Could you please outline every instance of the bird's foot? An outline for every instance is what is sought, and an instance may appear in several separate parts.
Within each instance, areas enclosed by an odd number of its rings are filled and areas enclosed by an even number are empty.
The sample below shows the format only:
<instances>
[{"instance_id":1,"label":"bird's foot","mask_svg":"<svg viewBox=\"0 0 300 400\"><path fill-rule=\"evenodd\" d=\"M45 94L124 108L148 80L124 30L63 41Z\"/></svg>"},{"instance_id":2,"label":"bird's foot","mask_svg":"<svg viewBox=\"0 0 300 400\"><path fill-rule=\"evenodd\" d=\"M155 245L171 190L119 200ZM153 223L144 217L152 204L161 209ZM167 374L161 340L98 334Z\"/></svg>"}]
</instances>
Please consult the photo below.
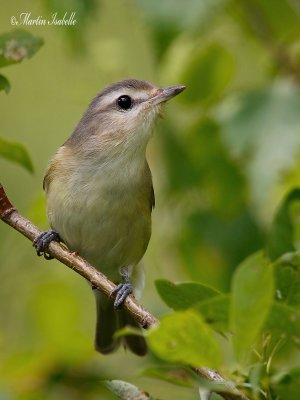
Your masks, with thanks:
<instances>
[{"instance_id":1,"label":"bird's foot","mask_svg":"<svg viewBox=\"0 0 300 400\"><path fill-rule=\"evenodd\" d=\"M116 295L114 303L114 307L115 309L119 309L122 304L123 304L127 297L127 296L133 292L133 287L131 283L127 282L125 283L121 283L116 286L111 293L111 295L117 294Z\"/></svg>"},{"instance_id":2,"label":"bird's foot","mask_svg":"<svg viewBox=\"0 0 300 400\"><path fill-rule=\"evenodd\" d=\"M40 256L44 255L44 258L48 260L53 259L53 257L47 252L50 242L54 240L58 242L62 241L61 240L60 237L58 233L52 230L42 232L38 237L34 239L33 244L36 250L38 256Z\"/></svg>"}]
</instances>

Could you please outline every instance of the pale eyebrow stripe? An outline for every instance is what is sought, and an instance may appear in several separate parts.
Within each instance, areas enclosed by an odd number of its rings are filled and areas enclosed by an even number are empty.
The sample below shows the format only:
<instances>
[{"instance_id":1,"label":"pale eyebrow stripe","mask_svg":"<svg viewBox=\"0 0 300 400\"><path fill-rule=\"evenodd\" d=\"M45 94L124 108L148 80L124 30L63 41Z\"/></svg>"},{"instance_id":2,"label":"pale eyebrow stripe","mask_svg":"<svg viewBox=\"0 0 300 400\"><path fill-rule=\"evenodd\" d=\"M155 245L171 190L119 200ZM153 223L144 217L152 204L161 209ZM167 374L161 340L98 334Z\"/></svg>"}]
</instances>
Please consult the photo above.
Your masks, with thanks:
<instances>
[{"instance_id":1,"label":"pale eyebrow stripe","mask_svg":"<svg viewBox=\"0 0 300 400\"><path fill-rule=\"evenodd\" d=\"M101 94L97 96L96 97L92 102L94 111L105 111L112 108L118 98L123 95L127 95L131 97L133 99L134 103L140 103L148 98L150 96L143 90L134 90L127 88L121 88L118 90L116 90L107 94Z\"/></svg>"}]
</instances>

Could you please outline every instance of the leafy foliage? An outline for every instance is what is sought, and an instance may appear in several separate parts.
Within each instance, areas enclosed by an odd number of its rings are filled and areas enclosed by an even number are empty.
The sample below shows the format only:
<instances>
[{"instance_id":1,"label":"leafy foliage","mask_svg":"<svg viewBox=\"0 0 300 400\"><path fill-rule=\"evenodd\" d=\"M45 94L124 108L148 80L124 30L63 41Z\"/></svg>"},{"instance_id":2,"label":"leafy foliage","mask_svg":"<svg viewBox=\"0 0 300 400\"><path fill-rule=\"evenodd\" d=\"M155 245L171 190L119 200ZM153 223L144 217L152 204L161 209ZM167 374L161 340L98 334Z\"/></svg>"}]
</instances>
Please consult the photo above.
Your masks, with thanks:
<instances>
[{"instance_id":1,"label":"leafy foliage","mask_svg":"<svg viewBox=\"0 0 300 400\"><path fill-rule=\"evenodd\" d=\"M94 355L91 348L93 310L86 291L73 276L51 266L46 274L54 279L49 287L40 283L45 276L34 257L20 240L17 252L10 250L17 245L0 225L1 282L5 282L0 292L0 354L0 395L14 399L114 398L124 396L128 387L137 396L194 399L199 385L198 377L186 373L186 364L218 366L229 380L237 383L251 400L288 400L297 398L299 390L299 323L300 287L299 218L300 148L299 134L300 78L300 38L299 9L295 1L254 0L245 2L223 0L182 2L171 0L156 2L142 0L137 2L85 1L30 0L28 5L39 4L41 15L76 11L77 26L43 29L47 51L41 52L38 67L26 72L26 77L12 77L24 94L9 93L15 107L3 105L1 132L9 134L7 127L19 132L29 123L31 147L42 170L53 149L63 141L86 104L86 99L107 83L128 76L147 79L162 85L182 83L188 88L170 104L164 120L159 122L155 145L149 153L158 202L154 215L154 235L146 263L156 267L147 269L147 278L168 277L156 281L156 288L163 302L172 309L148 338L152 354L140 363L124 352L105 359ZM0 37L0 66L11 66L34 54L42 43L40 27L30 26L30 32L16 31ZM29 214L42 219L45 203L29 197L41 188L38 180L18 199L18 206L25 208L31 203ZM25 150L5 139L5 157L20 161L29 171L31 163ZM4 6L0 19L8 32L11 7L18 16L20 6L12 0L9 13ZM141 364L151 382L131 386L127 381L136 381L135 373ZM19 194L23 182L8 170L5 174ZM117 383L108 394L99 383L104 379ZM0 75L0 90L9 91L9 79ZM207 398L220 398L209 392L215 389L200 383ZM154 301L149 308L156 314L163 312ZM77 55L67 51L70 42ZM146 387L149 396L137 387ZM11 317L7 318L8 301ZM124 379L120 386L115 379Z\"/></svg>"},{"instance_id":2,"label":"leafy foliage","mask_svg":"<svg viewBox=\"0 0 300 400\"><path fill-rule=\"evenodd\" d=\"M14 31L0 35L0 67L4 67L13 64L20 63L23 59L27 58L31 58L40 48L43 44L43 40L39 37L35 37L28 32L24 30L14 30Z\"/></svg>"},{"instance_id":3,"label":"leafy foliage","mask_svg":"<svg viewBox=\"0 0 300 400\"><path fill-rule=\"evenodd\" d=\"M185 68L179 81L185 82L189 88L181 97L180 100L188 104L193 104L193 106L199 102L212 102L218 98L220 98L234 74L234 63L233 58L226 48L221 47L219 44L210 44L203 50L194 54L186 64Z\"/></svg>"},{"instance_id":4,"label":"leafy foliage","mask_svg":"<svg viewBox=\"0 0 300 400\"><path fill-rule=\"evenodd\" d=\"M142 371L142 375L165 381L180 386L189 387L194 385L194 377L191 370L189 370L186 368L174 367L166 365L167 366L159 366L147 368Z\"/></svg>"},{"instance_id":5,"label":"leafy foliage","mask_svg":"<svg viewBox=\"0 0 300 400\"><path fill-rule=\"evenodd\" d=\"M3 67L21 62L25 58L31 58L39 49L43 45L43 41L40 37L35 37L28 32L23 30L14 30L14 31L0 35L0 68ZM0 156L9 160L17 163L25 168L30 172L33 172L33 165L29 155L25 147L21 144L8 141L0 137ZM7 78L0 73L0 91L4 90L7 94L10 90L11 86Z\"/></svg>"},{"instance_id":6,"label":"leafy foliage","mask_svg":"<svg viewBox=\"0 0 300 400\"><path fill-rule=\"evenodd\" d=\"M249 350L253 344L260 331L269 312L272 302L274 294L273 273L271 266L260 252L250 257L243 262L236 271L233 278L232 289L232 300L230 308L230 324L233 334L233 347L238 358L249 354Z\"/></svg>"},{"instance_id":7,"label":"leafy foliage","mask_svg":"<svg viewBox=\"0 0 300 400\"><path fill-rule=\"evenodd\" d=\"M195 282L176 284L166 280L158 280L155 282L158 292L167 305L175 310L183 310L190 307L199 302L210 298L215 296L219 294L219 292L204 285Z\"/></svg>"},{"instance_id":8,"label":"leafy foliage","mask_svg":"<svg viewBox=\"0 0 300 400\"><path fill-rule=\"evenodd\" d=\"M43 41L40 37L35 37L28 32L24 30L14 30L14 31L0 35L0 68L10 65L14 64L19 63L25 58L31 58L39 49L43 45ZM7 93L10 91L10 84L8 80L4 75L0 75L0 91L3 90Z\"/></svg>"},{"instance_id":9,"label":"leafy foliage","mask_svg":"<svg viewBox=\"0 0 300 400\"><path fill-rule=\"evenodd\" d=\"M184 363L196 367L200 365L204 365L215 368L220 364L221 356L219 347L211 329L202 319L199 314L192 310L186 310L184 311L178 311L162 318L159 326L152 329L148 336L148 342L153 352L162 359L168 362L175 363Z\"/></svg>"},{"instance_id":10,"label":"leafy foliage","mask_svg":"<svg viewBox=\"0 0 300 400\"><path fill-rule=\"evenodd\" d=\"M269 237L268 253L271 260L275 260L286 253L296 251L299 238L296 236L300 230L299 218L300 204L300 189L297 188L290 193L289 194L284 201L281 207L278 211L275 219L273 223Z\"/></svg>"},{"instance_id":11,"label":"leafy foliage","mask_svg":"<svg viewBox=\"0 0 300 400\"><path fill-rule=\"evenodd\" d=\"M277 255L279 257L275 263L262 252L256 253L246 259L235 271L232 281L232 289L228 295L220 294L216 291L198 283L189 283L173 284L169 281L161 280L156 282L157 289L161 297L169 307L199 313L216 332L232 336L232 349L238 361L249 368L249 376L253 393L258 393L262 390L282 391L282 384L276 383L276 373L270 377L270 387L266 389L264 381L266 375L270 374L269 366L279 346L288 343L298 347L300 343L299 334L300 330L299 299L300 265L298 252L293 248L294 252L285 253L281 250ZM268 247L270 242L274 244L273 248L277 250L281 246L276 246L276 240L280 243L292 243L295 231L291 228L296 214L287 211L293 202L298 199L300 189L294 189L284 200L275 217L267 242ZM256 354L261 354L257 367L250 367ZM160 329L165 331L170 340L171 332L162 324ZM175 312L173 316L172 325L178 329ZM284 232L285 241L278 240L283 236L280 232ZM187 358L180 361L187 363Z\"/></svg>"},{"instance_id":12,"label":"leafy foliage","mask_svg":"<svg viewBox=\"0 0 300 400\"><path fill-rule=\"evenodd\" d=\"M31 161L30 157L26 149L22 144L15 142L11 142L0 138L0 156L16 163L17 163L22 166L30 172L33 172L33 165Z\"/></svg>"},{"instance_id":13,"label":"leafy foliage","mask_svg":"<svg viewBox=\"0 0 300 400\"><path fill-rule=\"evenodd\" d=\"M8 80L5 76L1 75L0 76L0 91L3 90L7 93L10 91L10 84Z\"/></svg>"}]
</instances>

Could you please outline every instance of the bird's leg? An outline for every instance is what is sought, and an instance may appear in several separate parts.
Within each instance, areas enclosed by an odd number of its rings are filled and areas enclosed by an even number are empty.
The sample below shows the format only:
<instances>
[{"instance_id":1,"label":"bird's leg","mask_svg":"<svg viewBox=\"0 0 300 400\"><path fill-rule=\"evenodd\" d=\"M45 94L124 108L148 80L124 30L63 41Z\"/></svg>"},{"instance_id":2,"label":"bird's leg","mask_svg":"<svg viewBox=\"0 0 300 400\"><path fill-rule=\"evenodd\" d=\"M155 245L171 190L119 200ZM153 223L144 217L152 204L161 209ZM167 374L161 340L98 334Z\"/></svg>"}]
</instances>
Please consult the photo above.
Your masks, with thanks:
<instances>
[{"instance_id":1,"label":"bird's leg","mask_svg":"<svg viewBox=\"0 0 300 400\"><path fill-rule=\"evenodd\" d=\"M33 241L33 245L35 248L38 256L40 256L44 255L44 258L48 260L52 259L54 258L47 253L48 247L51 241L55 240L56 241L60 243L61 239L58 233L52 230L48 231L43 232Z\"/></svg>"},{"instance_id":2,"label":"bird's leg","mask_svg":"<svg viewBox=\"0 0 300 400\"><path fill-rule=\"evenodd\" d=\"M112 292L111 295L117 294L116 295L114 303L114 307L117 309L121 306L127 297L127 296L133 292L133 287L131 283L130 282L131 273L130 272L131 269L128 267L122 267L120 270L120 274L123 281L123 283L118 284Z\"/></svg>"}]
</instances>

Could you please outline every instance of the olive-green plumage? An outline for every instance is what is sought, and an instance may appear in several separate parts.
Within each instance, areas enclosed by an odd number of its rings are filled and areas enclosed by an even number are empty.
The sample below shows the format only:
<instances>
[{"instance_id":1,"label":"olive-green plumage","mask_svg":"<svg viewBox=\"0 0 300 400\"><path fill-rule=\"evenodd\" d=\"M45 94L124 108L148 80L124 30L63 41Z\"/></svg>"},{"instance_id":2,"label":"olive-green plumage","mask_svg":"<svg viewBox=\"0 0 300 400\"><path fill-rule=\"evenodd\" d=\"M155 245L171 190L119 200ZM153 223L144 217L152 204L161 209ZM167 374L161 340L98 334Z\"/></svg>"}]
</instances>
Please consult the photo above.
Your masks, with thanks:
<instances>
[{"instance_id":1,"label":"olive-green plumage","mask_svg":"<svg viewBox=\"0 0 300 400\"><path fill-rule=\"evenodd\" d=\"M58 150L50 162L44 180L44 186L47 198L47 214L52 229L56 231L71 250L76 251L117 284L121 281L120 272L122 268L126 268L126 275L133 286L133 294L139 299L144 285L144 274L140 262L147 248L151 233L151 213L154 206L154 194L151 174L146 158L146 147L151 134L153 125L161 110L161 104L183 90L184 86L177 86L161 89L149 82L130 79L110 85L97 95L88 108L72 135ZM105 354L118 347L120 340L113 337L114 331L125 325L138 326L123 310L114 310L112 300L95 290L97 305L97 322L95 344L97 350ZM146 345L142 336L132 335L122 339L125 345L136 354L143 355L146 351Z\"/></svg>"}]
</instances>

